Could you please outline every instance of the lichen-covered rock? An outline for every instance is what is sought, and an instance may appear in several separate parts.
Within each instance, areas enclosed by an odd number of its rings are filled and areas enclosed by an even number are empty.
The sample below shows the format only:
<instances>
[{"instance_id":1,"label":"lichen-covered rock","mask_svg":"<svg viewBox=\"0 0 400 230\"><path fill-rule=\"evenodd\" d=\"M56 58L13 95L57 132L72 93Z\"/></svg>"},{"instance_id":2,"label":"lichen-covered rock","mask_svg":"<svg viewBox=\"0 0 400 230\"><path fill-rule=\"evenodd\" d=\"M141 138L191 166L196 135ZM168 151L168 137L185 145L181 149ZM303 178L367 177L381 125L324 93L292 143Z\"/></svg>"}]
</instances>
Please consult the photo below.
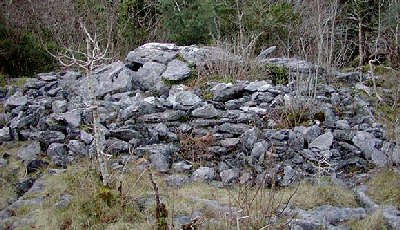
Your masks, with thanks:
<instances>
[{"instance_id":1,"label":"lichen-covered rock","mask_svg":"<svg viewBox=\"0 0 400 230\"><path fill-rule=\"evenodd\" d=\"M192 111L192 116L202 118L212 118L216 117L220 114L218 110L211 104L207 104Z\"/></svg>"},{"instance_id":2,"label":"lichen-covered rock","mask_svg":"<svg viewBox=\"0 0 400 230\"><path fill-rule=\"evenodd\" d=\"M160 76L164 79L171 81L177 81L182 80L188 77L191 71L187 63L180 61L175 59L175 60L172 61L168 63L167 68L163 74Z\"/></svg>"},{"instance_id":3,"label":"lichen-covered rock","mask_svg":"<svg viewBox=\"0 0 400 230\"><path fill-rule=\"evenodd\" d=\"M192 180L195 181L210 181L215 179L216 175L216 173L214 169L209 167L200 167L193 172L192 176Z\"/></svg>"}]
</instances>

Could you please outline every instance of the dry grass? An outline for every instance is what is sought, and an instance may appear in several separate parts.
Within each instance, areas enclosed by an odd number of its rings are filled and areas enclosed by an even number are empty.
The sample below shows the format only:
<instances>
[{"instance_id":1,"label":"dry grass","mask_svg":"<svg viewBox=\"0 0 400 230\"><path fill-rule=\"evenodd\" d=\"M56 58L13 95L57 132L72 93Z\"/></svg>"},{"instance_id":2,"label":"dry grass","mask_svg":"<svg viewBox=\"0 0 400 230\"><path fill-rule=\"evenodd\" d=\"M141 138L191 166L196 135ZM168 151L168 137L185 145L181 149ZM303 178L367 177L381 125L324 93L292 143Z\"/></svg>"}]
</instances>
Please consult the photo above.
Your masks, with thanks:
<instances>
[{"instance_id":1,"label":"dry grass","mask_svg":"<svg viewBox=\"0 0 400 230\"><path fill-rule=\"evenodd\" d=\"M367 182L368 188L367 194L377 202L380 204L390 204L394 205L398 208L400 208L400 175L392 170L386 170L379 172L375 175Z\"/></svg>"},{"instance_id":2,"label":"dry grass","mask_svg":"<svg viewBox=\"0 0 400 230\"><path fill-rule=\"evenodd\" d=\"M270 119L276 122L278 129L283 129L292 128L298 126L305 126L309 125L310 121L315 120L319 120L323 122L325 118L322 112L322 118L319 111L318 112L319 107L316 101L311 98L296 97L292 97L289 102L284 105L280 105L274 108L266 115L264 119L268 120Z\"/></svg>"},{"instance_id":3,"label":"dry grass","mask_svg":"<svg viewBox=\"0 0 400 230\"><path fill-rule=\"evenodd\" d=\"M42 229L155 229L155 197L151 182L148 176L149 171L141 173L134 170L135 165L129 165L124 173L114 178L111 188L106 188L102 186L97 174L88 168L87 163L81 163L80 166L72 166L63 174L52 176L46 176L46 188L43 194L47 196L46 202L38 211L37 228ZM227 216L210 208L202 199L215 201L220 205L234 207L242 209L241 213L234 211L237 217L250 216L239 220L241 229L269 227L264 229L279 229L279 226L283 227L290 216L279 217L279 208L285 207L289 200L291 205L308 209L324 204L351 207L356 205L353 193L349 190L331 185L317 187L307 182L303 182L298 185L282 189L253 186L236 185L231 187L219 188L215 185L204 183L193 183L180 187L171 187L167 186L163 176L153 173L155 182L159 188L161 202L165 204L168 211L168 218L167 222L171 225L174 216L181 215L191 216L195 210L204 214L199 221L205 229L228 229L237 228L237 219L233 216ZM74 197L67 207L61 208L55 208L54 204L58 201L61 194L69 194ZM119 185L118 181L122 181L122 188L118 189Z\"/></svg>"},{"instance_id":4,"label":"dry grass","mask_svg":"<svg viewBox=\"0 0 400 230\"><path fill-rule=\"evenodd\" d=\"M0 157L2 157L6 154L8 155L7 160L7 164L1 167L0 168L0 210L4 208L17 198L16 189L16 183L20 180L25 177L25 167L21 161L17 159L17 155L18 151L24 147L26 147L28 143L24 142L18 142L16 143L7 143L0 147Z\"/></svg>"},{"instance_id":5,"label":"dry grass","mask_svg":"<svg viewBox=\"0 0 400 230\"><path fill-rule=\"evenodd\" d=\"M385 230L389 229L385 226L385 222L383 218L382 212L380 210L376 211L370 215L360 220L354 220L350 221L345 225L349 227L350 227L351 230Z\"/></svg>"},{"instance_id":6,"label":"dry grass","mask_svg":"<svg viewBox=\"0 0 400 230\"><path fill-rule=\"evenodd\" d=\"M302 181L299 187L292 200L291 199L291 204L297 207L300 207L304 209L309 209L323 205L329 205L343 207L356 207L357 203L355 197L355 195L350 189L330 184L323 185L317 186L309 182ZM293 189L294 188L290 188L282 190L286 193L286 197L290 195Z\"/></svg>"}]
</instances>

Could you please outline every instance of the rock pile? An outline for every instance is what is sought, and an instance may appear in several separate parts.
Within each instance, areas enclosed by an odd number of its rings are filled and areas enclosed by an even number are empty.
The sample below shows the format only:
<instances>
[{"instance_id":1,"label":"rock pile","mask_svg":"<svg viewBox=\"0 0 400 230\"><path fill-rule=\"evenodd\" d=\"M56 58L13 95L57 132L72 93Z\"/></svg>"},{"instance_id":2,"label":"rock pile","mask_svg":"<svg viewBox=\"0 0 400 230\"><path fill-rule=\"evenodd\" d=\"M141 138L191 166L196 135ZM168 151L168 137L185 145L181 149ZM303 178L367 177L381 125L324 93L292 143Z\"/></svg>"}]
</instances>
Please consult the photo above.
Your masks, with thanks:
<instances>
[{"instance_id":1,"label":"rock pile","mask_svg":"<svg viewBox=\"0 0 400 230\"><path fill-rule=\"evenodd\" d=\"M95 70L93 76L102 127L106 138L105 145L107 153L121 158L132 153L136 158L145 157L155 169L163 173L184 172L191 173L191 178L181 178L171 183L184 183L188 179L208 181L217 180L225 183L253 181L260 175L277 175L278 183L283 186L289 185L298 177L317 173L321 168L337 174L400 162L399 156L392 143L384 139L384 128L377 123L367 102L350 88L337 89L330 85L320 84L314 99L299 95L291 87L283 85L273 85L271 80L250 81L238 81L231 83L211 82L206 85L210 97L205 97L200 88L190 88L180 83L185 79L192 77L194 68L210 60L217 60L223 51L210 47L199 48L194 46L184 47L168 44L148 43L129 53L125 62L115 62ZM27 83L23 89L6 98L4 104L4 111L1 115L0 141L23 140L33 140L32 146L21 152L18 156L29 165L41 155L46 155L50 162L35 162L39 167L48 163L62 167L74 162L77 158L88 156L94 147L91 125L91 112L86 105L88 79L80 73L70 71L62 73L51 73L39 74ZM303 73L313 65L302 60L298 66L295 59L274 59L263 59L259 63L276 63ZM294 124L290 123L283 127L281 122L303 117L305 113L307 119ZM118 167L121 161L117 161L113 166ZM231 56L235 60L241 57Z\"/></svg>"}]
</instances>

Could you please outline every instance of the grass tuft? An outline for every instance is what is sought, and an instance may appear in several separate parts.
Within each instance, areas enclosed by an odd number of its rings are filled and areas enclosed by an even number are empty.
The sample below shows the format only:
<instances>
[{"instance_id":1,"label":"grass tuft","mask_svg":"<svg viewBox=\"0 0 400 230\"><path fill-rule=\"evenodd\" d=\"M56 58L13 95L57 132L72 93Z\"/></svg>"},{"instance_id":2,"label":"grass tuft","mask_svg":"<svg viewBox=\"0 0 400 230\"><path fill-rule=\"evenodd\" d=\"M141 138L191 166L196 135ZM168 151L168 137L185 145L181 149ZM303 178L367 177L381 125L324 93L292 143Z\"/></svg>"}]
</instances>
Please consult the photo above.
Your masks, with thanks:
<instances>
[{"instance_id":1,"label":"grass tuft","mask_svg":"<svg viewBox=\"0 0 400 230\"><path fill-rule=\"evenodd\" d=\"M380 172L375 175L367 182L368 188L367 194L377 202L380 204L390 204L394 205L398 208L400 208L400 175L392 170L387 170Z\"/></svg>"}]
</instances>

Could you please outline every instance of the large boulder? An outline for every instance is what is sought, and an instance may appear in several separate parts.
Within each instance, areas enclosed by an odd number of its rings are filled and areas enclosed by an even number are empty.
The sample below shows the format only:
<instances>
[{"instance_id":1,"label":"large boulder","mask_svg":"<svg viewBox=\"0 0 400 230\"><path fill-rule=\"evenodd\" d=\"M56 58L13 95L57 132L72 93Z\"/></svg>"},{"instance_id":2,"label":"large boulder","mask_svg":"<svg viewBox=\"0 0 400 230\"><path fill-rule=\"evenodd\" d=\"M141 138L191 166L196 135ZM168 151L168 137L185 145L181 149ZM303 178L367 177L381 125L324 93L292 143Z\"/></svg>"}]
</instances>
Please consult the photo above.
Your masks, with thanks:
<instances>
[{"instance_id":1,"label":"large boulder","mask_svg":"<svg viewBox=\"0 0 400 230\"><path fill-rule=\"evenodd\" d=\"M154 43L147 43L128 53L125 61L128 66L134 66L135 63L144 64L147 62L156 62L166 64L171 61L175 58L179 51L179 47L174 44Z\"/></svg>"},{"instance_id":2,"label":"large boulder","mask_svg":"<svg viewBox=\"0 0 400 230\"><path fill-rule=\"evenodd\" d=\"M374 164L381 166L385 165L388 161L387 157L384 152L380 151L376 146L380 140L378 139L372 134L368 132L364 131L357 131L355 136L353 137L353 141L354 145L360 149L368 160L372 160Z\"/></svg>"},{"instance_id":3,"label":"large boulder","mask_svg":"<svg viewBox=\"0 0 400 230\"><path fill-rule=\"evenodd\" d=\"M121 92L125 92L131 90L133 86L133 71L125 67L124 63L119 61L106 65L102 66L98 68L93 71L92 76L88 76L93 79L88 79L88 77L82 78L80 82L81 88L80 88L82 96L87 96L88 91L88 87L94 87L95 89L96 95L102 97L109 93L111 94ZM92 86L89 85L92 84Z\"/></svg>"},{"instance_id":4,"label":"large boulder","mask_svg":"<svg viewBox=\"0 0 400 230\"><path fill-rule=\"evenodd\" d=\"M168 63L166 71L162 74L162 78L168 80L173 81L177 81L182 80L186 78L190 75L191 70L188 65L187 63L186 63L176 59Z\"/></svg>"}]
</instances>

